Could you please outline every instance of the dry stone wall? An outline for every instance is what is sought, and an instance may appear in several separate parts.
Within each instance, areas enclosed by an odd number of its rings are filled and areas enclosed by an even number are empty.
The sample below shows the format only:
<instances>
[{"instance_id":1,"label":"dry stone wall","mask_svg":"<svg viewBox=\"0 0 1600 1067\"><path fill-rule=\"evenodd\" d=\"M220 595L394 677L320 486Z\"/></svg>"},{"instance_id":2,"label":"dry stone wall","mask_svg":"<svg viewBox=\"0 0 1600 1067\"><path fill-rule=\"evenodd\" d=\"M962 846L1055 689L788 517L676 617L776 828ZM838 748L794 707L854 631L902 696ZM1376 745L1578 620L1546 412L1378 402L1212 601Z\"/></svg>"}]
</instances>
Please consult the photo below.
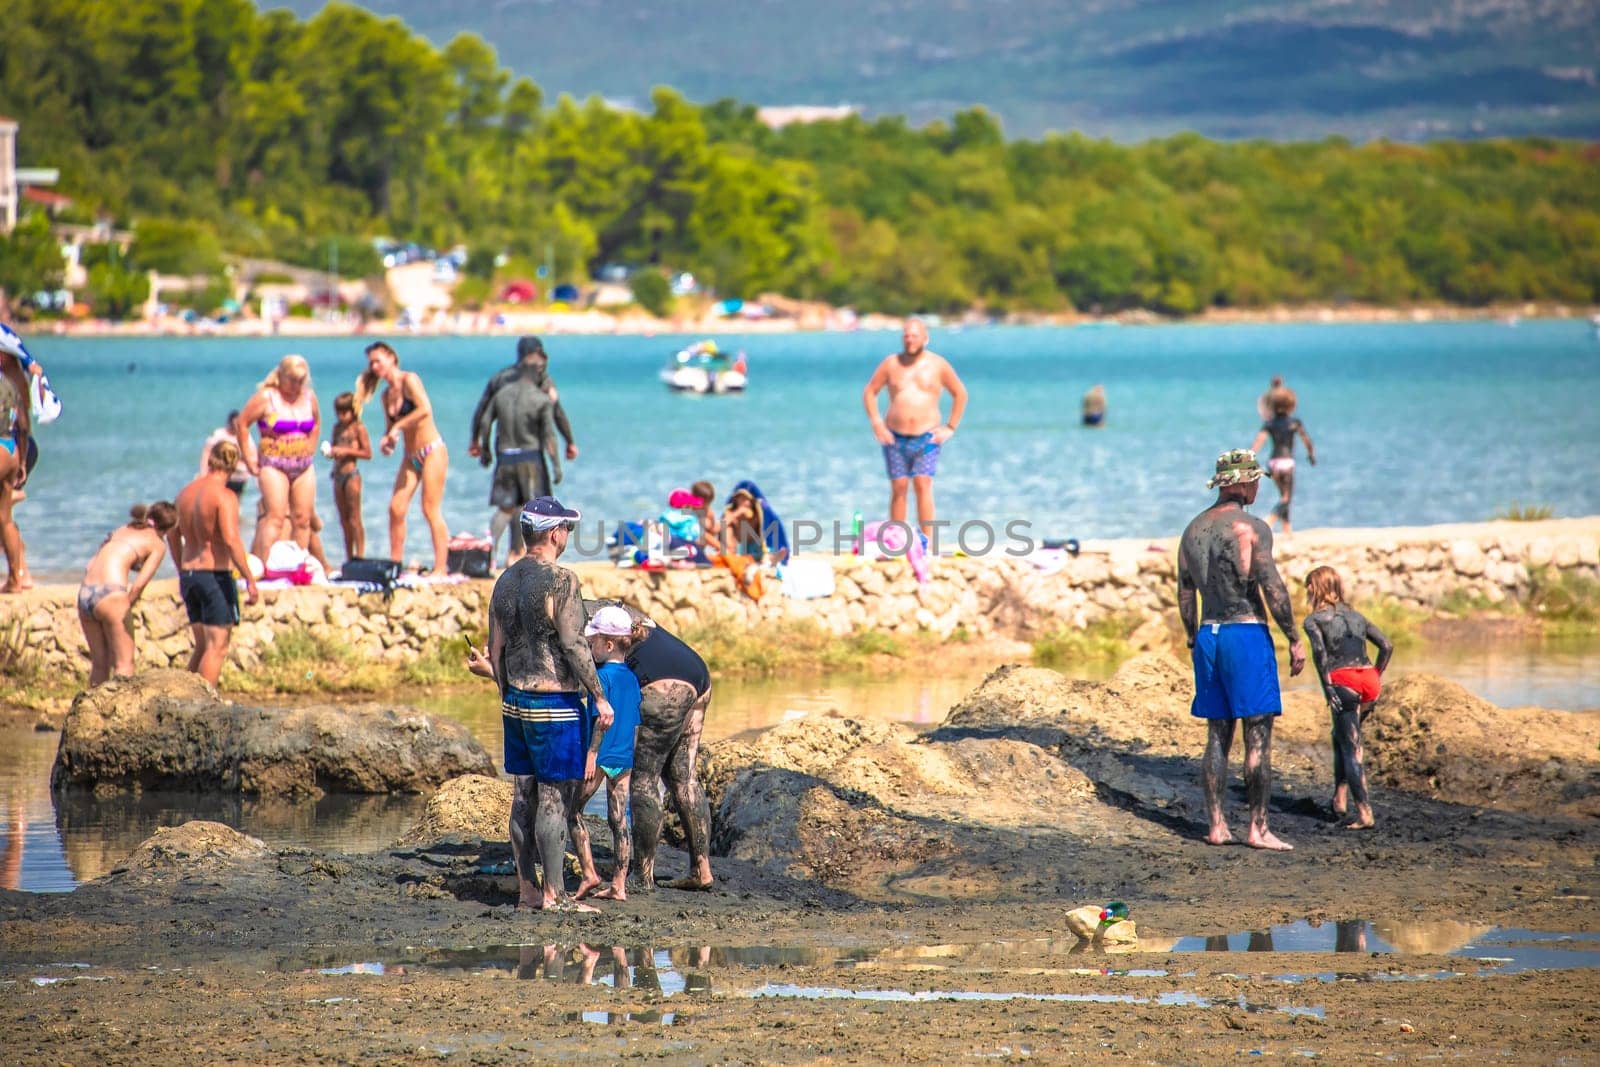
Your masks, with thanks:
<instances>
[{"instance_id":1,"label":"dry stone wall","mask_svg":"<svg viewBox=\"0 0 1600 1067\"><path fill-rule=\"evenodd\" d=\"M1011 557L934 559L930 580L919 585L904 560L831 559L836 586L833 595L805 601L785 597L771 579L760 603L739 595L728 572L718 569L648 573L597 564L577 565L587 596L627 600L678 632L706 624L757 629L787 620L809 620L839 635L867 631L1025 637L1065 626L1080 627L1115 613L1162 619L1176 611L1173 542L1102 542L1052 572ZM1457 593L1497 603L1522 597L1540 569L1600 579L1600 518L1393 530L1308 532L1276 546L1280 571L1296 586L1312 567L1325 563L1340 569L1353 602L1385 594L1417 607L1435 606ZM244 608L244 619L234 634L231 656L245 670L259 663L262 652L285 631L304 629L319 638L337 640L376 660L405 663L441 640L484 633L491 581L397 590L391 598L325 586L263 592L262 603ZM86 670L87 654L74 606L75 588L58 586L0 599L0 641L52 669ZM133 616L141 667L184 666L190 651L190 635L173 579L152 584Z\"/></svg>"}]
</instances>

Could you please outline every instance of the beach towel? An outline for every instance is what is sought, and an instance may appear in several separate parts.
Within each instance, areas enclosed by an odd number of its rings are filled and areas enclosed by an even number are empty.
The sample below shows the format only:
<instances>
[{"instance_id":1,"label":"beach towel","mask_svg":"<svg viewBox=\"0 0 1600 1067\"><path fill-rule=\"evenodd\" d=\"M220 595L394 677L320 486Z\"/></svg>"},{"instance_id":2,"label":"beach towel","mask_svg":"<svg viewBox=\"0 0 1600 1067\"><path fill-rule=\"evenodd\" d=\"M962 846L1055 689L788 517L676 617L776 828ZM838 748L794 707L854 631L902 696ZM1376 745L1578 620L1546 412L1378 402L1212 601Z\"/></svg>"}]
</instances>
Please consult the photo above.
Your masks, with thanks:
<instances>
[{"instance_id":1,"label":"beach towel","mask_svg":"<svg viewBox=\"0 0 1600 1067\"><path fill-rule=\"evenodd\" d=\"M832 595L835 590L835 574L831 562L825 559L808 558L791 560L782 566L782 595L795 599L815 599Z\"/></svg>"}]
</instances>

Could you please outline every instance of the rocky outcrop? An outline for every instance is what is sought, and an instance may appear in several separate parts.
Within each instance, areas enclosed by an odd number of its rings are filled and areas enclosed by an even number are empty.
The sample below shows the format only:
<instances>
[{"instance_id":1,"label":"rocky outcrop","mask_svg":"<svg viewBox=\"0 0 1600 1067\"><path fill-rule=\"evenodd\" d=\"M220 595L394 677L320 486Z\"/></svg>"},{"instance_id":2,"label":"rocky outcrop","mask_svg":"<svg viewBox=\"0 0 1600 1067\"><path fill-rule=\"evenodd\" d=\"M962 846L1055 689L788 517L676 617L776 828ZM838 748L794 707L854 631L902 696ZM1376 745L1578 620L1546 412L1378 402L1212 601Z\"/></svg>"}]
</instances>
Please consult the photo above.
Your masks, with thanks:
<instances>
[{"instance_id":1,"label":"rocky outcrop","mask_svg":"<svg viewBox=\"0 0 1600 1067\"><path fill-rule=\"evenodd\" d=\"M514 790L511 782L479 774L470 774L445 782L426 804L421 818L395 842L401 846L428 844L450 837L477 840L499 841L507 839Z\"/></svg>"},{"instance_id":2,"label":"rocky outcrop","mask_svg":"<svg viewBox=\"0 0 1600 1067\"><path fill-rule=\"evenodd\" d=\"M113 876L156 876L175 871L189 874L208 869L263 861L276 856L275 852L258 839L241 833L219 823L206 821L190 821L175 827L160 827L112 871Z\"/></svg>"},{"instance_id":3,"label":"rocky outcrop","mask_svg":"<svg viewBox=\"0 0 1600 1067\"><path fill-rule=\"evenodd\" d=\"M373 793L424 791L465 773L494 774L491 758L463 724L403 706L368 705L261 708L222 702L208 684L187 672L165 670L113 682L78 695L68 715L52 773L52 788L195 790L283 796L319 795L326 792Z\"/></svg>"}]
</instances>

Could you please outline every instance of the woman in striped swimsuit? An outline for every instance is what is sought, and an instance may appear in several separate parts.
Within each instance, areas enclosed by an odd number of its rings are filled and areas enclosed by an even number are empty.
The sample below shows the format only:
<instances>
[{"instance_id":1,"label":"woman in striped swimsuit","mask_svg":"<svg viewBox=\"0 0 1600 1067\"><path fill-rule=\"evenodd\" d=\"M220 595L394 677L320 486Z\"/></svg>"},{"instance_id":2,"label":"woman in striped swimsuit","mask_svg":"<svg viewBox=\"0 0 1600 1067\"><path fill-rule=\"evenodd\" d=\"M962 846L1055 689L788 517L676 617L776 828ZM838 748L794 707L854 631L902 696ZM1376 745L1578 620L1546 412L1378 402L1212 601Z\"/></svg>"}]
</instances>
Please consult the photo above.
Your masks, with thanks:
<instances>
[{"instance_id":1,"label":"woman in striped swimsuit","mask_svg":"<svg viewBox=\"0 0 1600 1067\"><path fill-rule=\"evenodd\" d=\"M380 382L385 385L382 401L387 430L379 444L382 455L392 455L403 438L405 459L398 470L389 508L390 558L403 562L406 536L406 516L412 498L420 485L422 514L430 529L434 555L431 576L446 576L449 534L441 509L448 463L447 449L433 418L430 402L419 375L401 370L398 355L389 345L379 341L367 347L368 369L356 380L355 397L357 412L377 391Z\"/></svg>"},{"instance_id":2,"label":"woman in striped swimsuit","mask_svg":"<svg viewBox=\"0 0 1600 1067\"><path fill-rule=\"evenodd\" d=\"M277 541L289 539L304 549L310 545L315 507L315 478L309 475L317 447L320 415L307 361L299 355L286 355L258 387L255 394L240 412L235 427L245 466L258 478L262 508L251 551L263 560ZM258 450L248 430L253 421L261 438Z\"/></svg>"}]
</instances>

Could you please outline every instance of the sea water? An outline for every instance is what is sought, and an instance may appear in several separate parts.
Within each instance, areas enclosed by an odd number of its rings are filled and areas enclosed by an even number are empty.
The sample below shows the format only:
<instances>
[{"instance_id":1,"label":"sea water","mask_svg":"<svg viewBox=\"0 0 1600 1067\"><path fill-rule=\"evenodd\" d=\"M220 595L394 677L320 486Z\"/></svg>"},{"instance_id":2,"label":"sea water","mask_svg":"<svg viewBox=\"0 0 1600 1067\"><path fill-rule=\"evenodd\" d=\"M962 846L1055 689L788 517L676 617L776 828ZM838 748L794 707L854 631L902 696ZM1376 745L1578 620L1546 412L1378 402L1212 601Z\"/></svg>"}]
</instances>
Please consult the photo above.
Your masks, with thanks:
<instances>
[{"instance_id":1,"label":"sea water","mask_svg":"<svg viewBox=\"0 0 1600 1067\"><path fill-rule=\"evenodd\" d=\"M1577 320L1419 324L1180 325L1139 327L935 329L929 347L949 357L971 394L959 434L945 447L937 481L939 513L956 524L1025 522L1032 538L1172 537L1211 498L1204 486L1218 450L1249 445L1261 422L1255 404L1274 373L1300 395L1299 413L1317 446L1318 466L1298 466L1294 521L1301 526L1377 526L1484 520L1514 502L1548 505L1566 516L1600 513L1600 344L1591 325ZM847 527L853 511L882 516L888 506L883 461L862 409L861 388L880 359L899 346L897 333L865 332L711 337L750 360L750 387L743 396L703 397L670 394L656 372L689 337L548 337L552 372L582 449L556 493L607 525L656 515L673 487L708 478L722 497L741 478L757 481L784 518ZM198 470L202 441L287 352L308 358L324 418L331 425L334 395L351 387L372 336L328 338L60 338L36 332L28 340L67 406L61 420L39 430L42 459L17 514L36 577L75 579L87 557L134 502L173 497ZM489 473L466 454L471 414L486 378L514 358L513 337L386 336L424 381L451 457L443 510L452 533L487 528ZM364 514L371 556L388 549L386 509L399 454L364 463ZM314 468L329 557L343 558L325 459ZM1079 398L1095 382L1105 385L1110 415L1098 430L1079 426ZM432 552L414 501L406 556L426 560ZM365 413L375 446L383 431L381 408ZM1264 515L1277 498L1267 485L1255 510ZM253 488L246 497L246 539L256 503ZM967 532L968 548L984 547L980 527Z\"/></svg>"}]
</instances>

